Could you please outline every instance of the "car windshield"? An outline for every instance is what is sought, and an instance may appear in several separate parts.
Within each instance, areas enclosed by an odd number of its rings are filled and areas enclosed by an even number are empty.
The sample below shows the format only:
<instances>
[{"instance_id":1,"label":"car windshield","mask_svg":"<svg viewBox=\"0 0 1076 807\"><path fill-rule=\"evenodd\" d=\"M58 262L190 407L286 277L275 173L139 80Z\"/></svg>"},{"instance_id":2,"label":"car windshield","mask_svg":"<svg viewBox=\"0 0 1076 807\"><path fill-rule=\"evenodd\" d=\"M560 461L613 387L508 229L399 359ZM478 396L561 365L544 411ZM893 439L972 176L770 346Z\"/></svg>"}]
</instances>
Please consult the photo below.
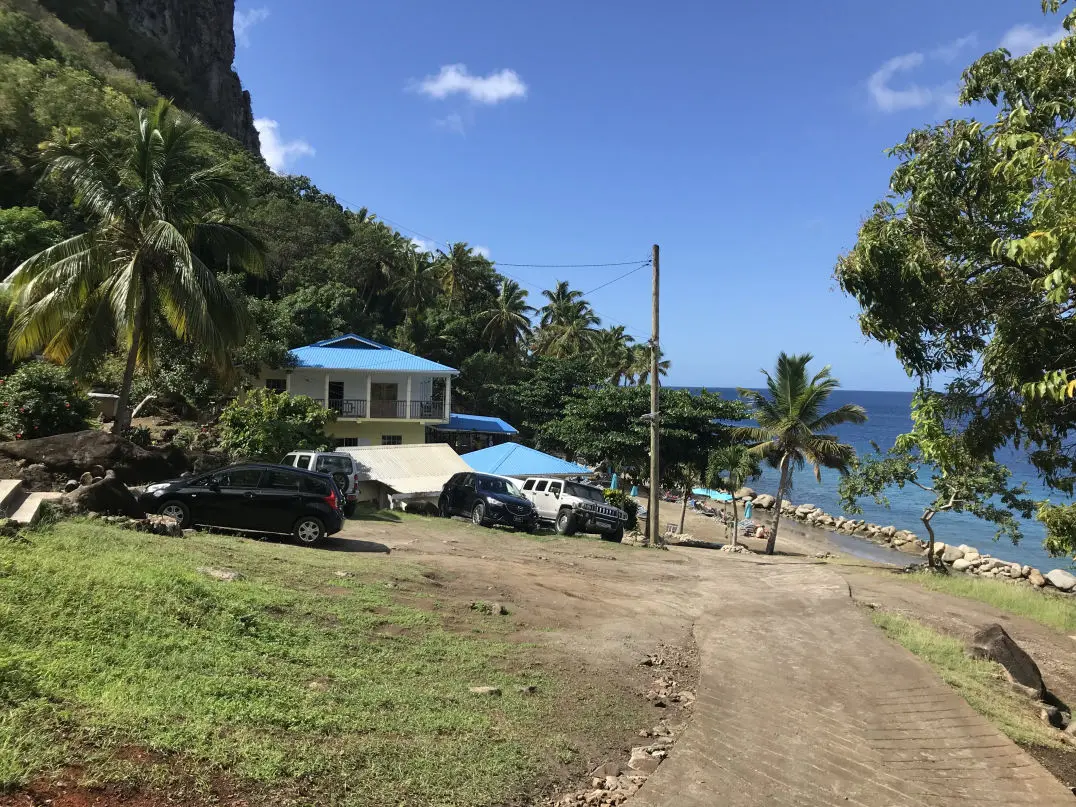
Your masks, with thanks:
<instances>
[{"instance_id":1,"label":"car windshield","mask_svg":"<svg viewBox=\"0 0 1076 807\"><path fill-rule=\"evenodd\" d=\"M521 497L522 495L518 488L511 482L506 479L478 477L478 488L481 492L495 494L508 495L517 497Z\"/></svg>"},{"instance_id":2,"label":"car windshield","mask_svg":"<svg viewBox=\"0 0 1076 807\"><path fill-rule=\"evenodd\" d=\"M565 482L566 493L572 496L592 501L598 503L605 503L605 499L602 491L596 488L586 485L570 482Z\"/></svg>"}]
</instances>

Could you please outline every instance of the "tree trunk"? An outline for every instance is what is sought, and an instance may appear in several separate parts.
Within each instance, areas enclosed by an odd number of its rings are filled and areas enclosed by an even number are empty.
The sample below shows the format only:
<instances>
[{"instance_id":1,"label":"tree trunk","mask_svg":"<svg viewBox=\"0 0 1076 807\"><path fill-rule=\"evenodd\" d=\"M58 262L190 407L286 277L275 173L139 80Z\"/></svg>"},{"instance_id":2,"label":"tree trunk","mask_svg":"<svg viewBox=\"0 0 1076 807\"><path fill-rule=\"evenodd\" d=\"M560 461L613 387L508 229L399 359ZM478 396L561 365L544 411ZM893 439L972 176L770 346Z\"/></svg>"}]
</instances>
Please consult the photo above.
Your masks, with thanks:
<instances>
[{"instance_id":1,"label":"tree trunk","mask_svg":"<svg viewBox=\"0 0 1076 807\"><path fill-rule=\"evenodd\" d=\"M679 531L682 535L684 528L688 498L691 488L692 481L689 477L685 482L682 507L679 525Z\"/></svg>"},{"instance_id":2,"label":"tree trunk","mask_svg":"<svg viewBox=\"0 0 1076 807\"><path fill-rule=\"evenodd\" d=\"M138 354L143 334L143 312L141 311L136 314L131 346L129 350L116 408L116 414L112 430L116 434L122 434L129 427L131 419L130 404L130 394L137 363ZM149 306L143 306L144 310Z\"/></svg>"},{"instance_id":3,"label":"tree trunk","mask_svg":"<svg viewBox=\"0 0 1076 807\"><path fill-rule=\"evenodd\" d=\"M738 546L738 528L737 524L738 520L736 501L734 495L731 501L732 507L732 523L731 527L732 533L732 546Z\"/></svg>"},{"instance_id":4,"label":"tree trunk","mask_svg":"<svg viewBox=\"0 0 1076 807\"><path fill-rule=\"evenodd\" d=\"M766 555L772 555L775 549L775 545L779 523L781 518L781 507L786 493L788 481L790 473L790 466L789 457L786 455L782 458L780 467L781 473L775 505L775 515L772 529L767 539L766 550Z\"/></svg>"},{"instance_id":5,"label":"tree trunk","mask_svg":"<svg viewBox=\"0 0 1076 807\"><path fill-rule=\"evenodd\" d=\"M936 564L934 551L935 543L935 536L931 522L936 512L927 508L922 516L922 520L928 533L928 546L927 550L928 566L932 571L939 571L938 563ZM940 569L944 570L944 564L942 564Z\"/></svg>"}]
</instances>

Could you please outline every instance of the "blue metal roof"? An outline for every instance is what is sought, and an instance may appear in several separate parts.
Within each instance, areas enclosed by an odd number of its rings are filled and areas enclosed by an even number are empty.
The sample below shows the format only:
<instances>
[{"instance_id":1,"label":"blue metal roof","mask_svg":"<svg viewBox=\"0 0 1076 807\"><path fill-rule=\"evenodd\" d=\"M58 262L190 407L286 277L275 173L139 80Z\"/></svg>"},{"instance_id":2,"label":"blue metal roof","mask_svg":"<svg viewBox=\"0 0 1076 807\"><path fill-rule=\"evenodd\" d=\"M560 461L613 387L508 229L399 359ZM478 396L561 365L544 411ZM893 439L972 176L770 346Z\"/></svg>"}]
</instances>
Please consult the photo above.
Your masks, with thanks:
<instances>
[{"instance_id":1,"label":"blue metal roof","mask_svg":"<svg viewBox=\"0 0 1076 807\"><path fill-rule=\"evenodd\" d=\"M582 466L516 443L506 443L464 454L461 458L473 469L479 472L512 476L566 476L585 475L590 473L590 469Z\"/></svg>"},{"instance_id":2,"label":"blue metal roof","mask_svg":"<svg viewBox=\"0 0 1076 807\"><path fill-rule=\"evenodd\" d=\"M306 346L293 349L289 352L301 367L332 369L395 372L418 372L457 375L458 370L373 341L354 334L346 334Z\"/></svg>"},{"instance_id":3,"label":"blue metal roof","mask_svg":"<svg viewBox=\"0 0 1076 807\"><path fill-rule=\"evenodd\" d=\"M465 414L451 414L447 424L434 426L438 431L476 432L490 434L501 434L510 435L517 434L518 430L500 418Z\"/></svg>"}]
</instances>

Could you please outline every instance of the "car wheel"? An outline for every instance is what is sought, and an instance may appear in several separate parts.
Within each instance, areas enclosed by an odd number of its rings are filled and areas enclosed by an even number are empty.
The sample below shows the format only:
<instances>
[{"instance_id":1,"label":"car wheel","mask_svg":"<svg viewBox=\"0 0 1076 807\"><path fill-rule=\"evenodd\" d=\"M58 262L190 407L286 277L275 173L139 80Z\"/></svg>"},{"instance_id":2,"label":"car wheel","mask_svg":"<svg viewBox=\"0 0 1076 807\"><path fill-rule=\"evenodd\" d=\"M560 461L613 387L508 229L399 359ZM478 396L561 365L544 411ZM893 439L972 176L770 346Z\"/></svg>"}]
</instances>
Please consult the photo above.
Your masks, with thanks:
<instances>
[{"instance_id":1,"label":"car wheel","mask_svg":"<svg viewBox=\"0 0 1076 807\"><path fill-rule=\"evenodd\" d=\"M183 502L176 500L171 500L163 503L158 509L157 514L169 517L177 521L181 528L189 528L191 519L189 507Z\"/></svg>"},{"instance_id":2,"label":"car wheel","mask_svg":"<svg viewBox=\"0 0 1076 807\"><path fill-rule=\"evenodd\" d=\"M485 505L480 502L475 504L471 514L473 523L477 526L485 526L486 522L485 517Z\"/></svg>"},{"instance_id":3,"label":"car wheel","mask_svg":"<svg viewBox=\"0 0 1076 807\"><path fill-rule=\"evenodd\" d=\"M451 518L452 513L446 498L442 497L439 501L438 508L439 515L444 518Z\"/></svg>"},{"instance_id":4,"label":"car wheel","mask_svg":"<svg viewBox=\"0 0 1076 807\"><path fill-rule=\"evenodd\" d=\"M557 533L566 536L571 536L575 534L576 530L575 519L573 513L568 509L563 509L558 515L556 523L556 529Z\"/></svg>"},{"instance_id":5,"label":"car wheel","mask_svg":"<svg viewBox=\"0 0 1076 807\"><path fill-rule=\"evenodd\" d=\"M320 519L312 516L303 516L296 523L293 532L294 537L302 544L310 546L315 545L323 541L326 536L326 531L324 526Z\"/></svg>"},{"instance_id":6,"label":"car wheel","mask_svg":"<svg viewBox=\"0 0 1076 807\"><path fill-rule=\"evenodd\" d=\"M624 529L622 525L611 532L605 533L602 535L602 539L612 542L621 542L624 536Z\"/></svg>"}]
</instances>

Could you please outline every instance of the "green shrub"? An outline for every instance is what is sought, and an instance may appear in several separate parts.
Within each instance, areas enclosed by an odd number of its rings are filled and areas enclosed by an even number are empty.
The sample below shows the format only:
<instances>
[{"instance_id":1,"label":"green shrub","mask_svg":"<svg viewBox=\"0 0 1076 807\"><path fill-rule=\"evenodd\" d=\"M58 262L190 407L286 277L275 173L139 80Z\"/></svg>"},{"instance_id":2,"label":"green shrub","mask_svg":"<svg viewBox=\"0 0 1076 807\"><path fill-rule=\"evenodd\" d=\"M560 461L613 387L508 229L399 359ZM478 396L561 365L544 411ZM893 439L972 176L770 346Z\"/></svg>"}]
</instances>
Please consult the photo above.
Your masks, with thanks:
<instances>
[{"instance_id":1,"label":"green shrub","mask_svg":"<svg viewBox=\"0 0 1076 807\"><path fill-rule=\"evenodd\" d=\"M236 459L255 459L279 462L287 453L296 449L326 449L330 442L324 432L325 425L335 419L334 413L309 397L303 396L292 397L285 393L275 393L265 389L256 389L241 399L236 399L222 413L219 422L222 449Z\"/></svg>"},{"instance_id":2,"label":"green shrub","mask_svg":"<svg viewBox=\"0 0 1076 807\"><path fill-rule=\"evenodd\" d=\"M70 378L64 369L43 361L31 361L21 365L12 373L0 381L0 434L6 439L26 439L88 429L91 406L89 399Z\"/></svg>"},{"instance_id":3,"label":"green shrub","mask_svg":"<svg viewBox=\"0 0 1076 807\"><path fill-rule=\"evenodd\" d=\"M628 516L628 520L626 525L626 529L634 529L637 525L637 516L639 505L628 493L623 490L610 488L604 490L604 495L606 500L609 504L626 512Z\"/></svg>"},{"instance_id":4,"label":"green shrub","mask_svg":"<svg viewBox=\"0 0 1076 807\"><path fill-rule=\"evenodd\" d=\"M125 434L126 438L136 445L147 449L152 443L152 436L149 428L142 426L136 426L128 428Z\"/></svg>"}]
</instances>

